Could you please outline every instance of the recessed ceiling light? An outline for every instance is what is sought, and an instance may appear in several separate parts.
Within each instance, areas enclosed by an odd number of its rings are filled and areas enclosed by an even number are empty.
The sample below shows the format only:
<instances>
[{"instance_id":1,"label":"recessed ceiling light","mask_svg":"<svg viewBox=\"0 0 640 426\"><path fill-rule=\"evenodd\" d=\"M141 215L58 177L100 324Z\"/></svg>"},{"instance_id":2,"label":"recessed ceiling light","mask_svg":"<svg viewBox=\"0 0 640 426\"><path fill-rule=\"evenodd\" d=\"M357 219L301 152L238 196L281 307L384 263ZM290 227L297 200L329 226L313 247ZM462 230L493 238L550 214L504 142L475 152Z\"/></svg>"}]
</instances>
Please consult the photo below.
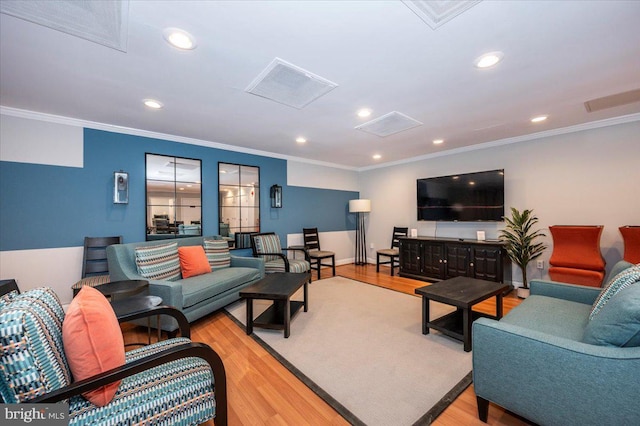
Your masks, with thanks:
<instances>
[{"instance_id":1,"label":"recessed ceiling light","mask_svg":"<svg viewBox=\"0 0 640 426\"><path fill-rule=\"evenodd\" d=\"M491 67L495 65L503 59L504 53L497 51L493 51L495 52L490 52L483 55L477 58L474 63L477 68L486 68Z\"/></svg>"},{"instance_id":2,"label":"recessed ceiling light","mask_svg":"<svg viewBox=\"0 0 640 426\"><path fill-rule=\"evenodd\" d=\"M445 141L442 139L435 139L434 141L433 139L433 144L441 144Z\"/></svg>"},{"instance_id":3,"label":"recessed ceiling light","mask_svg":"<svg viewBox=\"0 0 640 426\"><path fill-rule=\"evenodd\" d=\"M144 99L143 102L147 107L154 109L159 109L163 108L163 104L160 102L156 100L152 99Z\"/></svg>"},{"instance_id":4,"label":"recessed ceiling light","mask_svg":"<svg viewBox=\"0 0 640 426\"><path fill-rule=\"evenodd\" d=\"M371 114L371 110L369 109L362 109L358 111L357 114L359 117L364 118L369 117Z\"/></svg>"},{"instance_id":5,"label":"recessed ceiling light","mask_svg":"<svg viewBox=\"0 0 640 426\"><path fill-rule=\"evenodd\" d=\"M297 137L296 140L297 143L302 144L306 143L308 141L303 137Z\"/></svg>"},{"instance_id":6,"label":"recessed ceiling light","mask_svg":"<svg viewBox=\"0 0 640 426\"><path fill-rule=\"evenodd\" d=\"M531 121L533 123L537 123L542 122L546 120L547 120L548 116L546 115L542 115L532 118Z\"/></svg>"},{"instance_id":7,"label":"recessed ceiling light","mask_svg":"<svg viewBox=\"0 0 640 426\"><path fill-rule=\"evenodd\" d=\"M380 160L382 156L379 154L375 154L374 156L373 154L373 159L378 160L379 158Z\"/></svg>"},{"instance_id":8,"label":"recessed ceiling light","mask_svg":"<svg viewBox=\"0 0 640 426\"><path fill-rule=\"evenodd\" d=\"M192 35L185 31L177 28L166 28L163 32L163 36L168 43L177 48L184 50L193 50L196 46L195 38Z\"/></svg>"}]
</instances>

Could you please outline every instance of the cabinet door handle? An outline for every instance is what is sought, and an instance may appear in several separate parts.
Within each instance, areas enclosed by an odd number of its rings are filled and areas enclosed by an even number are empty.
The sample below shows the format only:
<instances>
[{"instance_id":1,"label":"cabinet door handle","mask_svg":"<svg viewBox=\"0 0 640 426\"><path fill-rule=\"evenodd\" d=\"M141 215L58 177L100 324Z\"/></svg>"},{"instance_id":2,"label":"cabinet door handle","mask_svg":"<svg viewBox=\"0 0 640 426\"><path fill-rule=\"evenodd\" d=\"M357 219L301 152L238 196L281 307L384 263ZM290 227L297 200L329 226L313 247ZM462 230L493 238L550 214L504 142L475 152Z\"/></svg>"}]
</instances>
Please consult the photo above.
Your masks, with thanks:
<instances>
[{"instance_id":1,"label":"cabinet door handle","mask_svg":"<svg viewBox=\"0 0 640 426\"><path fill-rule=\"evenodd\" d=\"M443 263L443 260L441 259L439 259L439 263Z\"/></svg>"},{"instance_id":2,"label":"cabinet door handle","mask_svg":"<svg viewBox=\"0 0 640 426\"><path fill-rule=\"evenodd\" d=\"M474 265L473 261L471 264L470 262L470 266L473 267Z\"/></svg>"},{"instance_id":3,"label":"cabinet door handle","mask_svg":"<svg viewBox=\"0 0 640 426\"><path fill-rule=\"evenodd\" d=\"M446 264L447 262L446 258L443 262L444 263Z\"/></svg>"}]
</instances>

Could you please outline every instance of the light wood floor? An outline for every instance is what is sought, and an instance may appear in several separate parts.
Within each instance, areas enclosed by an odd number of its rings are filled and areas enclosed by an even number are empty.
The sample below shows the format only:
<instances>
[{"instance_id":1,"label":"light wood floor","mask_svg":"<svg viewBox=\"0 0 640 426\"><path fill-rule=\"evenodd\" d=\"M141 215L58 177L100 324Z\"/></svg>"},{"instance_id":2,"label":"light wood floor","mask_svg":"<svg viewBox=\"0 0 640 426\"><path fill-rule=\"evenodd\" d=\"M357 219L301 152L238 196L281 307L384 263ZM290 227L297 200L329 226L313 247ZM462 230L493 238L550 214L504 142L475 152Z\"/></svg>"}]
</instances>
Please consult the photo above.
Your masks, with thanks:
<instances>
[{"instance_id":1,"label":"light wood floor","mask_svg":"<svg viewBox=\"0 0 640 426\"><path fill-rule=\"evenodd\" d=\"M229 425L348 425L349 423L269 354L221 311L192 323L192 340L207 343L222 357L226 369L228 390ZM414 289L423 286L425 282L389 275L389 268L381 267L381 273L376 273L374 265L358 266L351 264L337 267L336 274L342 276L414 295ZM434 421L433 425L485 425L478 419L475 395L472 384ZM497 406L490 404L488 425L527 425L528 423ZM146 337L146 331L140 328L133 328L124 325L125 342L133 342ZM477 305L477 311L495 314L495 297ZM505 314L520 302L515 296L510 295L504 298L503 306ZM330 269L323 269L321 278L328 278L332 275Z\"/></svg>"}]
</instances>

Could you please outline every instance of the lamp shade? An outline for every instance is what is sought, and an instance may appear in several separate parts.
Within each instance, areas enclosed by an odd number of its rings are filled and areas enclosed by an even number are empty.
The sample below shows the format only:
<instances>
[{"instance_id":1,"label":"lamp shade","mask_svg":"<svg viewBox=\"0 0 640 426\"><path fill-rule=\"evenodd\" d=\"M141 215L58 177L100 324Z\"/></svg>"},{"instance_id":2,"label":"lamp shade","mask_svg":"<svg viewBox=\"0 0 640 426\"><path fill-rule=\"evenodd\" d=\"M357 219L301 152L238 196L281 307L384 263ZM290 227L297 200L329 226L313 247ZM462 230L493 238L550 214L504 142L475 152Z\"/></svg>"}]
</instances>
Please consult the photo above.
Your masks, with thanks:
<instances>
[{"instance_id":1,"label":"lamp shade","mask_svg":"<svg viewBox=\"0 0 640 426\"><path fill-rule=\"evenodd\" d=\"M349 203L349 213L370 212L371 210L371 201L367 199L357 199L355 200L350 200Z\"/></svg>"}]
</instances>

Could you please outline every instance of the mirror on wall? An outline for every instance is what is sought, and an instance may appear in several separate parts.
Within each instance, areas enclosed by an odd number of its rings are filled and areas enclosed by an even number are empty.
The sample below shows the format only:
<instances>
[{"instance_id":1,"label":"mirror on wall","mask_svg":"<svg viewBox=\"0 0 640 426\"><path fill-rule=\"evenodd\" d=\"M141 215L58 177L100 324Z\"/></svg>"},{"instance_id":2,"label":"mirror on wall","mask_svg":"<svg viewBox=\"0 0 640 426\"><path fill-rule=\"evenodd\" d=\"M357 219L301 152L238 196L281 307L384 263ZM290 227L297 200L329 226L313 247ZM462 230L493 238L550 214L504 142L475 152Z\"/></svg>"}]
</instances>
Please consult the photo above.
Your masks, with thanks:
<instances>
[{"instance_id":1,"label":"mirror on wall","mask_svg":"<svg viewBox=\"0 0 640 426\"><path fill-rule=\"evenodd\" d=\"M249 235L260 231L260 178L259 167L225 163L219 163L219 234L225 239L229 241L230 246L238 248L250 247Z\"/></svg>"},{"instance_id":2,"label":"mirror on wall","mask_svg":"<svg viewBox=\"0 0 640 426\"><path fill-rule=\"evenodd\" d=\"M154 240L176 238L202 235L201 170L201 160L146 153L146 240Z\"/></svg>"}]
</instances>

